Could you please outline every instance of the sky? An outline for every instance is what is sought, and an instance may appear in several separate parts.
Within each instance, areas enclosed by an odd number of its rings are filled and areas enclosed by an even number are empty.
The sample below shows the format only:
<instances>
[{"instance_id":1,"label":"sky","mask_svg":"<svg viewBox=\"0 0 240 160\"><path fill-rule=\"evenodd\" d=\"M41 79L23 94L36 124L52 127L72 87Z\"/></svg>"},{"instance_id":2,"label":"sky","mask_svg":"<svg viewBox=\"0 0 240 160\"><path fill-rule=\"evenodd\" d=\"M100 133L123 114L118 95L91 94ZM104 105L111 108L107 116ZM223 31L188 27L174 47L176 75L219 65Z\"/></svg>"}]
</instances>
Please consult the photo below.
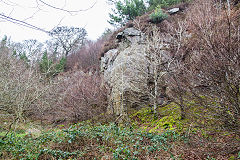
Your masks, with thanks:
<instances>
[{"instance_id":1,"label":"sky","mask_svg":"<svg viewBox=\"0 0 240 160\"><path fill-rule=\"evenodd\" d=\"M0 14L16 19L21 20L25 22L38 27L45 30L49 31L57 26L63 26L84 27L87 31L89 40L96 40L104 32L106 28L113 28L107 21L109 18L109 14L111 11L111 7L106 1L108 0L0 0ZM0 18L0 37L6 35L16 42L28 39L36 39L42 42L50 38L46 33L39 31L35 30L9 22ZM47 6L43 2L44 2L55 7L70 11L78 11L80 12L67 12ZM80 10L84 10L89 9L86 11L79 11Z\"/></svg>"}]
</instances>

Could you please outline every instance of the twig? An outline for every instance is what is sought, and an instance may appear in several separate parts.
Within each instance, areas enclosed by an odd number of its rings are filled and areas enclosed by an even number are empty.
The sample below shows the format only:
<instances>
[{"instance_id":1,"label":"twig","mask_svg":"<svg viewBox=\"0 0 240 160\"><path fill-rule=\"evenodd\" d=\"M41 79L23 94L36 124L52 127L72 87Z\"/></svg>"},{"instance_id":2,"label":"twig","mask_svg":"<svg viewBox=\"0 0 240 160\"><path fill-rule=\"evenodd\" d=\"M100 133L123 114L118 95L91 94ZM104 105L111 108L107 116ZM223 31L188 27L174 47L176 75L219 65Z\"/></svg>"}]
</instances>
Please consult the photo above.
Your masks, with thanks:
<instances>
[{"instance_id":1,"label":"twig","mask_svg":"<svg viewBox=\"0 0 240 160\"><path fill-rule=\"evenodd\" d=\"M11 129L13 124L20 118L18 117L15 119L14 120L9 126L8 130L4 136L3 135L2 140L4 140L7 136L9 133Z\"/></svg>"}]
</instances>

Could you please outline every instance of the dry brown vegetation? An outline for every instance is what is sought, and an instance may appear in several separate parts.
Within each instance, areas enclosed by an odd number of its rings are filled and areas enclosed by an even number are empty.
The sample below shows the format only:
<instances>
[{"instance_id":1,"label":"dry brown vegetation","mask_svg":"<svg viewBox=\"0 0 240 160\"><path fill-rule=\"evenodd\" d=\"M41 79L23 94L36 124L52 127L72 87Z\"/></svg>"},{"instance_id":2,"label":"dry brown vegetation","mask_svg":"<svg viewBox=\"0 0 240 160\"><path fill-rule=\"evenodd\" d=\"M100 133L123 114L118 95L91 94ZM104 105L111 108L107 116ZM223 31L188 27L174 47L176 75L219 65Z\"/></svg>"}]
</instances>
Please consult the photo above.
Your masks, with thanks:
<instances>
[{"instance_id":1,"label":"dry brown vegetation","mask_svg":"<svg viewBox=\"0 0 240 160\"><path fill-rule=\"evenodd\" d=\"M229 13L226 9L221 7L210 1L198 1L188 12L186 20L184 25L179 24L179 32L178 37L180 46L175 48L176 57L178 57L176 61L176 69L174 74L173 72L169 85L174 88L173 90L175 94L172 97L181 105L188 110L192 107L190 106L184 105L191 101L193 106L206 113L202 114L202 118L210 120L215 119L223 129L239 132L239 115L240 111L239 102L240 94L239 90L240 82L239 72L240 68L239 47L239 20L237 20L239 16L239 11L234 9Z\"/></svg>"},{"instance_id":2,"label":"dry brown vegetation","mask_svg":"<svg viewBox=\"0 0 240 160\"><path fill-rule=\"evenodd\" d=\"M44 122L57 124L70 121L75 122L85 120L104 113L107 105L107 89L98 71L99 65L98 57L99 49L103 40L96 43L89 42L87 46L80 51L82 55L81 54L79 59L70 57L69 62L77 63L80 58L82 63L80 68L75 68L72 66L68 66L73 69L53 77L46 78L39 70L38 65L32 65L28 64L23 60L16 56L12 55L12 50L4 44L1 47L0 60L1 72L0 81L0 96L1 94L0 103L1 118L5 119L4 121L8 119L15 123L17 121L24 121L28 119L40 120Z\"/></svg>"},{"instance_id":3,"label":"dry brown vegetation","mask_svg":"<svg viewBox=\"0 0 240 160\"><path fill-rule=\"evenodd\" d=\"M74 71L76 72L66 75L68 76L64 75L64 77L67 77L62 85L64 89L63 95L61 103L61 108L67 113L67 117L70 118L72 122L84 121L105 113L107 104L107 98L108 90L101 77L98 72L92 73L86 73L79 71Z\"/></svg>"},{"instance_id":4,"label":"dry brown vegetation","mask_svg":"<svg viewBox=\"0 0 240 160\"><path fill-rule=\"evenodd\" d=\"M85 72L91 70L89 69L99 70L100 62L98 58L100 54L101 47L105 40L104 39L100 39L95 42L90 41L86 42L84 46L78 51L68 56L67 69L70 70L79 69L85 71Z\"/></svg>"},{"instance_id":5,"label":"dry brown vegetation","mask_svg":"<svg viewBox=\"0 0 240 160\"><path fill-rule=\"evenodd\" d=\"M37 113L39 117L42 117L48 108L49 109L53 105L56 98L51 95L51 91L53 91L54 85L47 85L43 83L43 78L39 72L35 70L32 66L27 65L24 61L19 59L11 54L11 50L4 46L2 46L0 54L0 80L1 78L0 85L0 105L1 103L0 111L6 114L0 114L6 116L6 118L11 118L20 120L24 120L29 117Z\"/></svg>"}]
</instances>

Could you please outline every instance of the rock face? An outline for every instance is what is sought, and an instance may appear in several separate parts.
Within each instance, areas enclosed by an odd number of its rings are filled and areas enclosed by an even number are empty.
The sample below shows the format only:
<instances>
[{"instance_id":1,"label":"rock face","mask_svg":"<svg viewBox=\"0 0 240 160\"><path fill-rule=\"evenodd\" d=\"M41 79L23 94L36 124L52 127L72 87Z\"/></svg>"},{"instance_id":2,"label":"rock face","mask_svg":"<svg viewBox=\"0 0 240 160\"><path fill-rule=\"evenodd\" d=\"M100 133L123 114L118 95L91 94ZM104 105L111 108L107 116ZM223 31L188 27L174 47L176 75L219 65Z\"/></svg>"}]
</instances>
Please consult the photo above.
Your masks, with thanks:
<instances>
[{"instance_id":1,"label":"rock face","mask_svg":"<svg viewBox=\"0 0 240 160\"><path fill-rule=\"evenodd\" d=\"M110 50L106 53L105 53L104 57L101 58L101 71L106 73L106 72L110 72L112 68L113 64L113 63L115 60L119 52L118 53L118 49L113 49L111 50Z\"/></svg>"},{"instance_id":2,"label":"rock face","mask_svg":"<svg viewBox=\"0 0 240 160\"><path fill-rule=\"evenodd\" d=\"M128 28L119 33L116 38L121 45L116 49L110 50L103 55L105 56L101 58L101 70L104 75L104 79L109 85L111 89L111 93L109 99L108 113L113 114L119 115L123 115L126 111L128 109L136 105L136 97L133 93L138 93L139 91L138 87L135 85L139 75L140 70L146 69L144 51L144 47L143 42L144 36L142 32L134 28ZM136 94L140 96L137 99L141 98L140 94Z\"/></svg>"},{"instance_id":3,"label":"rock face","mask_svg":"<svg viewBox=\"0 0 240 160\"><path fill-rule=\"evenodd\" d=\"M130 95L132 95L128 93L138 92L138 88L135 84L134 86L134 81L138 80L136 79L139 75L139 71L143 69L143 68L147 66L144 64L144 58L143 47L140 45L135 44L131 46L122 51L116 50L112 50L108 51L104 57L102 57L102 63L101 67L103 72L105 81L110 85L111 90L111 94L109 98L108 114L109 113L119 115L121 115L125 113L127 109L132 107L132 103L134 103L134 101ZM138 63L138 65L135 64Z\"/></svg>"},{"instance_id":4,"label":"rock face","mask_svg":"<svg viewBox=\"0 0 240 160\"><path fill-rule=\"evenodd\" d=\"M145 51L147 44L144 43L144 34L134 28L128 28L119 33L116 38L118 39L120 44L118 48L110 50L103 55L105 56L101 58L101 70L104 76L104 80L108 83L111 89L109 99L108 114L123 115L133 108L144 107L144 103L145 105L149 99L148 94L142 92L147 89L149 79L147 74L149 69L148 66Z\"/></svg>"}]
</instances>

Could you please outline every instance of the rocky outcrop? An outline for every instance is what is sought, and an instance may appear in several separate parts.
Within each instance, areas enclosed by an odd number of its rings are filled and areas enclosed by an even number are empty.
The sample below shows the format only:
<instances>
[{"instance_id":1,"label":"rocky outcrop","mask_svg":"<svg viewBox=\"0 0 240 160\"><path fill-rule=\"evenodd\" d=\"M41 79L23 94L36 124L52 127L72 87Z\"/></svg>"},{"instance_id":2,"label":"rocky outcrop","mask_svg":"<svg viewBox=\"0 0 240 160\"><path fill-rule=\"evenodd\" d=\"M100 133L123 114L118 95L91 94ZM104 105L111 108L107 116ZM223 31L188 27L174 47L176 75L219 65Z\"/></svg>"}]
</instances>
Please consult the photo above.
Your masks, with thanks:
<instances>
[{"instance_id":1,"label":"rocky outcrop","mask_svg":"<svg viewBox=\"0 0 240 160\"><path fill-rule=\"evenodd\" d=\"M106 53L104 57L102 57L102 63L101 67L103 72L105 81L108 83L111 89L111 94L109 100L109 104L108 111L109 113L113 113L117 115L119 115L123 114L123 111L126 112L126 109L130 107L131 109L132 105L130 104L135 104L137 100L131 99L134 97L130 97L129 93L138 92L138 87L133 83L137 81L137 77L139 76L139 71L146 67L144 63L144 58L143 47L144 46L135 44L121 51L117 50L111 50ZM135 64L138 63L138 65Z\"/></svg>"},{"instance_id":2,"label":"rocky outcrop","mask_svg":"<svg viewBox=\"0 0 240 160\"><path fill-rule=\"evenodd\" d=\"M108 83L111 89L111 93L109 97L109 101L108 112L113 114L120 115L124 114L128 108L135 106L136 108L137 99L145 99L139 94L132 94L139 92L138 86L136 86L137 77L140 75L140 70L146 69L146 66L144 58L144 47L143 42L144 36L142 32L134 28L128 28L116 35L116 38L120 44L119 48L110 50L101 57L101 70L104 76L104 80ZM138 95L138 97L135 96Z\"/></svg>"},{"instance_id":3,"label":"rocky outcrop","mask_svg":"<svg viewBox=\"0 0 240 160\"><path fill-rule=\"evenodd\" d=\"M110 50L104 54L101 58L101 70L104 76L105 83L106 81L111 88L111 92L109 96L109 100L108 113L119 115L123 115L133 108L144 107L144 104L148 104L149 94L146 94L146 90L149 89L149 79L148 75L149 69L149 63L148 63L145 51L147 47L147 43L143 41L145 40L144 34L140 31L134 28L128 28L118 34L116 38L120 44L118 48ZM162 95L159 95L159 104L162 100ZM162 47L166 47L163 44Z\"/></svg>"}]
</instances>

